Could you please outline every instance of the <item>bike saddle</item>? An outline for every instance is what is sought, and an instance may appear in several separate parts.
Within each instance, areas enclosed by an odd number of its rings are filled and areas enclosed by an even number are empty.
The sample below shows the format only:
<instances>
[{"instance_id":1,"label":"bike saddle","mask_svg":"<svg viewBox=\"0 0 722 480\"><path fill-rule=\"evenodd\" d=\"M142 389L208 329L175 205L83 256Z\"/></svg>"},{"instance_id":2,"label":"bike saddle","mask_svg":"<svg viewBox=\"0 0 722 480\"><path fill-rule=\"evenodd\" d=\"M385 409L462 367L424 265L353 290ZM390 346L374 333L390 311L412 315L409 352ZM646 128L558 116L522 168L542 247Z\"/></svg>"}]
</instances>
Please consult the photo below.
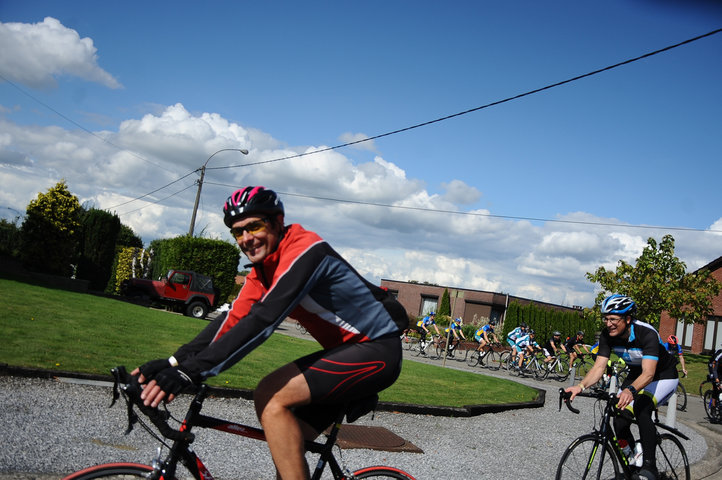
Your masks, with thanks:
<instances>
[{"instance_id":1,"label":"bike saddle","mask_svg":"<svg viewBox=\"0 0 722 480\"><path fill-rule=\"evenodd\" d=\"M369 396L349 401L345 409L346 413L346 419L348 423L352 423L364 415L375 410L379 399L377 393Z\"/></svg>"}]
</instances>

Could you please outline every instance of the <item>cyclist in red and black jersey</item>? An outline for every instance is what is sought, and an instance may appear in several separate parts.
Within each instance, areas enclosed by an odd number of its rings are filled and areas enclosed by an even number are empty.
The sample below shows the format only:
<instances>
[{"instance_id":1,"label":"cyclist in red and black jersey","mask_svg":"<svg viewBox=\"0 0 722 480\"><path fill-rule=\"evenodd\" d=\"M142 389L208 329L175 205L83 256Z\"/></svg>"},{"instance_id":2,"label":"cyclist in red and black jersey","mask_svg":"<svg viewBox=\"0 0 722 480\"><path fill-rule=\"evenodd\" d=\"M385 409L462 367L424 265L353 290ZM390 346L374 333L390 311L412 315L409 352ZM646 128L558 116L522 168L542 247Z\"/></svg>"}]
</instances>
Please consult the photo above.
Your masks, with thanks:
<instances>
[{"instance_id":1,"label":"cyclist in red and black jersey","mask_svg":"<svg viewBox=\"0 0 722 480\"><path fill-rule=\"evenodd\" d=\"M369 396L392 385L400 373L402 355L399 335L408 324L408 317L403 307L386 291L368 282L320 237L297 224L285 225L283 204L275 193L262 187L246 187L233 192L224 205L224 220L242 251L250 261L252 269L229 312L212 322L192 341L178 349L170 358L151 361L133 371L145 385L142 395L146 405L156 406L163 401L170 401L187 386L218 374L234 364L263 342L287 316L298 320L322 346L322 350L285 365L261 380L254 393L257 414L263 427L272 457L281 478L307 478L309 473L305 460L303 440L314 438L335 420L341 404L348 400Z\"/></svg>"},{"instance_id":2,"label":"cyclist in red and black jersey","mask_svg":"<svg viewBox=\"0 0 722 480\"><path fill-rule=\"evenodd\" d=\"M664 347L657 331L649 324L633 318L636 311L636 304L631 298L616 294L608 297L602 302L601 309L605 325L600 337L597 357L593 366L580 384L566 389L572 394L571 399L585 390L588 386L595 385L603 375L612 352L624 360L631 370L619 390L617 408L631 408L637 421L643 453L643 465L633 478L656 480L658 474L655 461L656 431L652 415L656 405L662 404L675 392L678 382L676 360ZM634 441L630 427L632 422L625 416L615 417L614 427L617 438L626 440L633 449Z\"/></svg>"}]
</instances>

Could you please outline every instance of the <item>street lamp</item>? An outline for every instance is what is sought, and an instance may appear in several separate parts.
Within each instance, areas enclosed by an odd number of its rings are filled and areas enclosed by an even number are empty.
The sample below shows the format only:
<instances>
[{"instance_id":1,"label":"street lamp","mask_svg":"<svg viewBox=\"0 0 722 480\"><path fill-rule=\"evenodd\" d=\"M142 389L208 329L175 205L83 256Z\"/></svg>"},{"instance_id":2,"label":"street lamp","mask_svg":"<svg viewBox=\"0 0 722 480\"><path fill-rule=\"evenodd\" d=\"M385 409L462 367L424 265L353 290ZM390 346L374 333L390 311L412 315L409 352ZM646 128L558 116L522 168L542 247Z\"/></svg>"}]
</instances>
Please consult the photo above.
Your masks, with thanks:
<instances>
[{"instance_id":1,"label":"street lamp","mask_svg":"<svg viewBox=\"0 0 722 480\"><path fill-rule=\"evenodd\" d=\"M210 155L203 165L200 169L201 173L200 178L198 182L198 188L195 200L189 231L188 236L191 237L193 236L194 228L198 206L205 174L206 167L209 161L217 154L226 151L237 151L245 155L248 155L248 150L244 149L230 148L226 148L217 151Z\"/></svg>"}]
</instances>

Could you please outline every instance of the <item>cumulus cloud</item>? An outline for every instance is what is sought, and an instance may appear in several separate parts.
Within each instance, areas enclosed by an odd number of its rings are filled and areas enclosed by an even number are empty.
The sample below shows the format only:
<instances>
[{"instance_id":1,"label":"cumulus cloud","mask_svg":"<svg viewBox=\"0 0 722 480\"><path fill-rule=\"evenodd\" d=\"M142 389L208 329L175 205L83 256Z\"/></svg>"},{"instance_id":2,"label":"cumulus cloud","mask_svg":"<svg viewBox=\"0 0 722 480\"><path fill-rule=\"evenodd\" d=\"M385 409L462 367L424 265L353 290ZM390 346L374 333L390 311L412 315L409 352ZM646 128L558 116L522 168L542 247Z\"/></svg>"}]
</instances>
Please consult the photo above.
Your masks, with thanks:
<instances>
[{"instance_id":1,"label":"cumulus cloud","mask_svg":"<svg viewBox=\"0 0 722 480\"><path fill-rule=\"evenodd\" d=\"M465 182L455 179L448 183L444 182L441 185L446 192L444 195L444 199L452 203L459 205L469 205L475 203L480 199L482 194L479 190L472 186L467 185Z\"/></svg>"},{"instance_id":2,"label":"cumulus cloud","mask_svg":"<svg viewBox=\"0 0 722 480\"><path fill-rule=\"evenodd\" d=\"M33 24L19 23L0 23L0 45L4 45L0 52L0 72L6 78L33 88L50 88L56 85L55 77L61 75L70 75L101 84L113 89L122 88L121 83L98 65L97 51L91 38L81 38L75 30L65 27L56 18L46 17L42 22Z\"/></svg>"},{"instance_id":3,"label":"cumulus cloud","mask_svg":"<svg viewBox=\"0 0 722 480\"><path fill-rule=\"evenodd\" d=\"M266 133L241 126L213 113L192 114L180 103L122 122L117 131L86 132L55 127L20 126L0 117L0 204L5 212L24 211L30 200L64 178L80 200L115 212L147 242L187 233L196 190L197 170L214 152L226 148L246 148L249 156L230 151L215 155L208 165L195 230L213 238L229 239L220 215L220 206L232 189L249 184L267 185L281 193L289 222L298 222L322 235L368 279L377 282L382 278L423 281L456 287L503 292L543 301L573 305L591 305L595 288L583 276L601 266L614 269L619 259L633 262L641 253L649 236L659 239L667 232L629 228L616 220L577 211L558 217L559 222L533 222L495 217L490 210L462 208L480 197L481 192L457 179L444 184L445 194L430 193L422 181L379 153L370 161L354 162L338 150L324 151L325 145L290 147ZM708 232L676 232L677 252L692 270L710 262L719 252L719 234ZM709 227L713 230L722 228L722 218Z\"/></svg>"},{"instance_id":4,"label":"cumulus cloud","mask_svg":"<svg viewBox=\"0 0 722 480\"><path fill-rule=\"evenodd\" d=\"M339 136L340 143L349 144L353 144L352 147L362 150L367 150L373 152L377 152L377 150L373 140L366 140L370 137L362 133L357 133L345 132Z\"/></svg>"}]
</instances>

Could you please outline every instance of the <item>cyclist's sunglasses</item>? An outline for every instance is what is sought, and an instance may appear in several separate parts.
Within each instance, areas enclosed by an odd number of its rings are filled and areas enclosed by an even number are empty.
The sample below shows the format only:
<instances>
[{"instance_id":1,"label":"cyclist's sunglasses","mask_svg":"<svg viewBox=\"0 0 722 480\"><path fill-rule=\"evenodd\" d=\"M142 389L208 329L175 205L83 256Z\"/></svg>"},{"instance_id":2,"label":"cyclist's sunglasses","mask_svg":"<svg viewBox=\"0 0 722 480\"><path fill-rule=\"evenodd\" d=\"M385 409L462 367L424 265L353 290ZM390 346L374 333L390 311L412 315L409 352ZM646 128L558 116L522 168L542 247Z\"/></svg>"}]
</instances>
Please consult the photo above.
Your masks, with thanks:
<instances>
[{"instance_id":1,"label":"cyclist's sunglasses","mask_svg":"<svg viewBox=\"0 0 722 480\"><path fill-rule=\"evenodd\" d=\"M249 234L254 235L264 230L265 230L268 218L264 218L259 220L251 222L241 227L234 227L230 229L231 235L236 239L241 238L244 232L248 232Z\"/></svg>"}]
</instances>

